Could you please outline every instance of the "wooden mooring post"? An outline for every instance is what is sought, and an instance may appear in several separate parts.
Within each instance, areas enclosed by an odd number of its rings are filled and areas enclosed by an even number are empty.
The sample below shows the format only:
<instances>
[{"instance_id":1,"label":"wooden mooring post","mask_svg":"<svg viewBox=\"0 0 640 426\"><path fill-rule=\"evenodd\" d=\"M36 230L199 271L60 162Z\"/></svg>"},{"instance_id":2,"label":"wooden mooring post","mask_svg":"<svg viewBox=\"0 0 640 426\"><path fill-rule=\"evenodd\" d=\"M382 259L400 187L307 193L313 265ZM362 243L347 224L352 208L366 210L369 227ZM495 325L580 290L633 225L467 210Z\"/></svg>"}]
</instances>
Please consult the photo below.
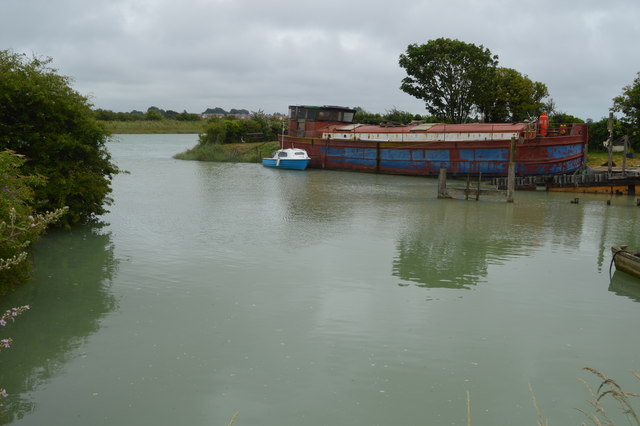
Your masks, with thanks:
<instances>
[{"instance_id":1,"label":"wooden mooring post","mask_svg":"<svg viewBox=\"0 0 640 426\"><path fill-rule=\"evenodd\" d=\"M516 141L515 136L511 138L510 152L510 156L508 168L507 190L506 193L506 200L509 204L514 202L515 180L515 159Z\"/></svg>"},{"instance_id":2,"label":"wooden mooring post","mask_svg":"<svg viewBox=\"0 0 640 426\"><path fill-rule=\"evenodd\" d=\"M465 196L465 200L468 200L469 195L470 183L470 175L467 175L466 185Z\"/></svg>"},{"instance_id":3,"label":"wooden mooring post","mask_svg":"<svg viewBox=\"0 0 640 426\"><path fill-rule=\"evenodd\" d=\"M480 194L505 194L506 190L500 190L496 188L483 189L481 186L482 180L482 173L479 173L477 183L474 188L471 183L471 178L469 174L467 177L466 188L460 188L454 187L450 189L456 192L465 192L465 200L469 200L470 194L475 194L475 200L479 202ZM447 170L443 168L439 170L438 183L438 198L440 199L453 198L449 192L446 181ZM513 202L513 195L511 195L511 199L506 201ZM514 184L512 181L511 186L513 191Z\"/></svg>"},{"instance_id":4,"label":"wooden mooring post","mask_svg":"<svg viewBox=\"0 0 640 426\"><path fill-rule=\"evenodd\" d=\"M613 159L613 113L610 112L607 124L608 132L609 134L607 142L608 144L608 162L607 160L609 178L610 176L611 178Z\"/></svg>"},{"instance_id":5,"label":"wooden mooring post","mask_svg":"<svg viewBox=\"0 0 640 426\"><path fill-rule=\"evenodd\" d=\"M515 182L515 163L510 163L508 167L508 177L506 195L506 200L509 204L514 202Z\"/></svg>"},{"instance_id":6,"label":"wooden mooring post","mask_svg":"<svg viewBox=\"0 0 640 426\"><path fill-rule=\"evenodd\" d=\"M448 193L446 183L446 176L447 172L446 168L442 168L439 170L438 185L438 198L440 199L451 198L451 197Z\"/></svg>"}]
</instances>

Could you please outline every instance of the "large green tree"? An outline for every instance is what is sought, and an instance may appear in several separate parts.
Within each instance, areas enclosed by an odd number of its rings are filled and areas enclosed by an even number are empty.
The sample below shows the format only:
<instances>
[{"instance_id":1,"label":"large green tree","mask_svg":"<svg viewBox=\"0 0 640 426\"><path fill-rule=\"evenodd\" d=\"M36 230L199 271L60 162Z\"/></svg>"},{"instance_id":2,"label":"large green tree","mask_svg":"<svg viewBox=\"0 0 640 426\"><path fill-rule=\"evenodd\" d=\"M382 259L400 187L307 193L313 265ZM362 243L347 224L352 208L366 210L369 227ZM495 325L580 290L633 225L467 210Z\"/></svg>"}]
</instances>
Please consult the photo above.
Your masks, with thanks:
<instances>
[{"instance_id":1,"label":"large green tree","mask_svg":"<svg viewBox=\"0 0 640 426\"><path fill-rule=\"evenodd\" d=\"M425 101L427 112L445 122L460 123L470 120L472 112L491 102L488 98L499 58L493 54L485 47L446 38L438 38L421 45L413 44L409 45L405 53L400 55L399 65L405 69L407 76L402 81L400 88L407 93Z\"/></svg>"},{"instance_id":2,"label":"large green tree","mask_svg":"<svg viewBox=\"0 0 640 426\"><path fill-rule=\"evenodd\" d=\"M109 203L111 177L119 171L112 162L105 145L109 134L95 119L88 100L70 87L70 78L58 74L56 70L50 67L51 58L43 59L15 53L9 50L0 50L0 149L9 149L24 156L26 160L22 171L27 175L40 175L46 178L45 184L34 189L37 211L51 210L65 206L69 206L69 212L63 219L65 225L83 221L105 212L105 205Z\"/></svg>"},{"instance_id":3,"label":"large green tree","mask_svg":"<svg viewBox=\"0 0 640 426\"><path fill-rule=\"evenodd\" d=\"M514 69L499 67L494 75L493 85L483 98L488 102L479 106L488 122L520 122L532 117L537 117L544 109L543 99L548 96L548 88L542 83L533 81Z\"/></svg>"},{"instance_id":4,"label":"large green tree","mask_svg":"<svg viewBox=\"0 0 640 426\"><path fill-rule=\"evenodd\" d=\"M621 120L625 128L625 132L629 135L631 140L636 142L639 140L640 128L640 72L639 72L633 83L624 87L621 95L614 98L612 111L624 114Z\"/></svg>"}]
</instances>

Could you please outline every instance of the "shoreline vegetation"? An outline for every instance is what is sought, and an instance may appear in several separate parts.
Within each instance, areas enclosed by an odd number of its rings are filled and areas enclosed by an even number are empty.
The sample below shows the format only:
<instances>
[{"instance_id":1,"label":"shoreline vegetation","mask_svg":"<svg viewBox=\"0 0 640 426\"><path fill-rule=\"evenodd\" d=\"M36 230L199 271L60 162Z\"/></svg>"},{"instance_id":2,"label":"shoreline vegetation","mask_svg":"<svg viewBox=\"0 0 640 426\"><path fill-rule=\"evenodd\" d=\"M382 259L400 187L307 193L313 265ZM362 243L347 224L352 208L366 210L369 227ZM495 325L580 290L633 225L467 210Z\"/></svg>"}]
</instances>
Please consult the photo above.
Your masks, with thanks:
<instances>
[{"instance_id":1,"label":"shoreline vegetation","mask_svg":"<svg viewBox=\"0 0 640 426\"><path fill-rule=\"evenodd\" d=\"M98 121L112 134L200 134L205 133L208 122L205 120L191 121L169 120L148 120L146 121L140 120L138 121Z\"/></svg>"}]
</instances>

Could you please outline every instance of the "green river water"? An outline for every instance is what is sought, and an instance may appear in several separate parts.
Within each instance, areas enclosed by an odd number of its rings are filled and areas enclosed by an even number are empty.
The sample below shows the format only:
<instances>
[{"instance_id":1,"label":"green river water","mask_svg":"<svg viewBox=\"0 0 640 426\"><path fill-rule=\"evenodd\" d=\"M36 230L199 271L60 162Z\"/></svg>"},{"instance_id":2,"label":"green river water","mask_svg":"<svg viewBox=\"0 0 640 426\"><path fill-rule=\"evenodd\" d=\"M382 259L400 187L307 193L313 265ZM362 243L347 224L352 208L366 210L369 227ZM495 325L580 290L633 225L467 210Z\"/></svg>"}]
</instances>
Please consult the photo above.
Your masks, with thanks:
<instances>
[{"instance_id":1,"label":"green river water","mask_svg":"<svg viewBox=\"0 0 640 426\"><path fill-rule=\"evenodd\" d=\"M467 392L473 425L520 425L537 423L530 385L543 416L552 425L578 425L588 420L577 408L589 411L589 393L579 378L597 388L598 379L581 368L595 367L631 391L640 392L640 383L631 373L640 369L640 281L614 270L610 280L610 245L621 243L640 248L640 210L633 197L616 197L608 207L605 196L580 195L580 204L569 203L576 195L517 191L513 205L491 196L477 201L438 200L436 179L315 170L297 172L265 168L258 164L199 163L173 160L172 155L196 144L195 135L130 135L109 144L115 162L129 173L114 178L113 204L100 225L50 233L34 247L34 279L0 301L1 310L29 303L32 309L1 330L0 338L13 337L13 347L0 353L0 386L7 389L0 423L16 425L226 425L238 413L234 425L467 425Z\"/></svg>"}]
</instances>

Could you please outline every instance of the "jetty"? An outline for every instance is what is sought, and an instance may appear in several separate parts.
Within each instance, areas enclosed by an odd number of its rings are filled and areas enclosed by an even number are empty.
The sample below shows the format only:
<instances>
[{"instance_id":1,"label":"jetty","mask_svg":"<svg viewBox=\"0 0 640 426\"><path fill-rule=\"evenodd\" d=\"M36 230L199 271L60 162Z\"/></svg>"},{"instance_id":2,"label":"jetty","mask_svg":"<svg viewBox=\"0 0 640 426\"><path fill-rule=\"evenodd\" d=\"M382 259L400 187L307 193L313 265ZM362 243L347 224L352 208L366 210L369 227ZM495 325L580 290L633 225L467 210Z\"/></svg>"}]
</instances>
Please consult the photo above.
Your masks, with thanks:
<instances>
[{"instance_id":1,"label":"jetty","mask_svg":"<svg viewBox=\"0 0 640 426\"><path fill-rule=\"evenodd\" d=\"M640 195L640 170L632 170L623 172L619 171L602 171L591 169L579 174L547 175L515 177L515 190L535 190L542 189L553 192L594 193L599 194L622 195ZM498 177L491 180L492 184L498 189L506 189L508 184L507 178Z\"/></svg>"}]
</instances>

